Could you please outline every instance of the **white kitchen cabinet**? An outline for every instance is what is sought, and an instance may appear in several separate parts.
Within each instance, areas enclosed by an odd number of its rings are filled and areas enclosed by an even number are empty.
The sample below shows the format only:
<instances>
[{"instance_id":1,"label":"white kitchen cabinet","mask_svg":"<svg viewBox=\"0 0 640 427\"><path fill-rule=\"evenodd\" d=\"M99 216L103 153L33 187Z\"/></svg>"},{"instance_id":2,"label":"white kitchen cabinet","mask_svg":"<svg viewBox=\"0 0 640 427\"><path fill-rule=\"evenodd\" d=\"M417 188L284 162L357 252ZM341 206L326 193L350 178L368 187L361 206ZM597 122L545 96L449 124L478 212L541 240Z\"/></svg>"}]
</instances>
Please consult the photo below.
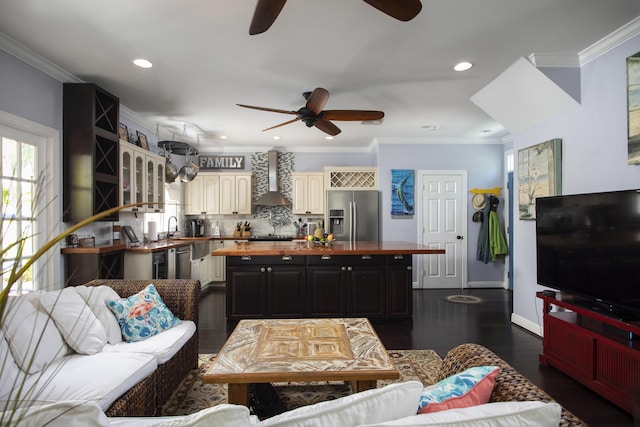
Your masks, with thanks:
<instances>
[{"instance_id":1,"label":"white kitchen cabinet","mask_svg":"<svg viewBox=\"0 0 640 427\"><path fill-rule=\"evenodd\" d=\"M200 172L191 182L184 183L185 211L183 212L187 215L216 214L220 214L220 175L215 173Z\"/></svg>"},{"instance_id":2,"label":"white kitchen cabinet","mask_svg":"<svg viewBox=\"0 0 640 427\"><path fill-rule=\"evenodd\" d=\"M132 212L164 212L165 159L161 156L136 146L128 142L121 140L119 149L120 155L120 204L125 204L149 202L154 204L127 209Z\"/></svg>"},{"instance_id":3,"label":"white kitchen cabinet","mask_svg":"<svg viewBox=\"0 0 640 427\"><path fill-rule=\"evenodd\" d=\"M147 191L146 196L146 202L153 203L153 204L147 205L145 211L157 213L164 212L164 195L165 169L165 159L160 156L145 153L146 171L146 182L145 182Z\"/></svg>"},{"instance_id":4,"label":"white kitchen cabinet","mask_svg":"<svg viewBox=\"0 0 640 427\"><path fill-rule=\"evenodd\" d=\"M202 287L208 284L211 280L211 270L210 261L211 255L207 254L207 255L201 258L195 259L191 261L191 278L200 281Z\"/></svg>"},{"instance_id":5,"label":"white kitchen cabinet","mask_svg":"<svg viewBox=\"0 0 640 427\"><path fill-rule=\"evenodd\" d=\"M224 256L211 255L210 259L211 275L211 280L215 282L222 282L226 280L226 264L226 257ZM211 252L224 247L224 240L210 240L210 248Z\"/></svg>"},{"instance_id":6,"label":"white kitchen cabinet","mask_svg":"<svg viewBox=\"0 0 640 427\"><path fill-rule=\"evenodd\" d=\"M220 214L251 214L251 172L246 173L220 173Z\"/></svg>"},{"instance_id":7,"label":"white kitchen cabinet","mask_svg":"<svg viewBox=\"0 0 640 427\"><path fill-rule=\"evenodd\" d=\"M312 173L292 172L292 210L293 214L316 214L323 215L325 210L324 181L324 173Z\"/></svg>"}]
</instances>

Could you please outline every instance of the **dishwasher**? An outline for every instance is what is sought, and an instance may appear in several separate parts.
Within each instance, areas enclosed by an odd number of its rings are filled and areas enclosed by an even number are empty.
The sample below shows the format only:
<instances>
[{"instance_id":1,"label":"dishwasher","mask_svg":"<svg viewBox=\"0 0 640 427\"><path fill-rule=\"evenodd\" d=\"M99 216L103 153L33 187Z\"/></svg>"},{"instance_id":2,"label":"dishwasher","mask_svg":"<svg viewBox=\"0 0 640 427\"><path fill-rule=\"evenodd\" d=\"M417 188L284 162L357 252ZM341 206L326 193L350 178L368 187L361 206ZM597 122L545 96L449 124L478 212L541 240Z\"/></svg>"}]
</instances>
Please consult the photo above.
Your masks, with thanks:
<instances>
[{"instance_id":1,"label":"dishwasher","mask_svg":"<svg viewBox=\"0 0 640 427\"><path fill-rule=\"evenodd\" d=\"M191 279L191 245L187 245L176 248L175 253L175 279Z\"/></svg>"}]
</instances>

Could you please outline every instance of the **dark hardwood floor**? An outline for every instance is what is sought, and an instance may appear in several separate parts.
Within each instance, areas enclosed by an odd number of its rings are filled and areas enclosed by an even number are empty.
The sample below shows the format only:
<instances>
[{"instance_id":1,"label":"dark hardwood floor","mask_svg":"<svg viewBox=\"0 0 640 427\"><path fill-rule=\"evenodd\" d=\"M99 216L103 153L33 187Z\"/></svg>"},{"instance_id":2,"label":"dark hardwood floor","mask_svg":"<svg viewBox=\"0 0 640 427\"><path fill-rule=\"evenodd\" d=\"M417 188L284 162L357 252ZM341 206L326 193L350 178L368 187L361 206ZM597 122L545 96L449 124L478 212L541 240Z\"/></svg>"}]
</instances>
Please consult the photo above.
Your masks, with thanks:
<instances>
[{"instance_id":1,"label":"dark hardwood floor","mask_svg":"<svg viewBox=\"0 0 640 427\"><path fill-rule=\"evenodd\" d=\"M510 291L499 289L464 290L464 294L483 298L482 304L456 304L445 301L444 296L462 293L454 290L414 290L414 313L412 321L371 321L386 349L433 349L443 356L452 348L461 343L474 342L486 346L510 364L522 374L548 393L561 404L590 425L596 427L631 426L640 427L640 415L636 415L635 424L632 416L553 368L540 365L537 358L542 348L542 339L527 331L514 325L510 321L512 303ZM234 326L226 323L224 286L213 286L204 291L200 303L199 336L201 353L214 353L219 351Z\"/></svg>"}]
</instances>

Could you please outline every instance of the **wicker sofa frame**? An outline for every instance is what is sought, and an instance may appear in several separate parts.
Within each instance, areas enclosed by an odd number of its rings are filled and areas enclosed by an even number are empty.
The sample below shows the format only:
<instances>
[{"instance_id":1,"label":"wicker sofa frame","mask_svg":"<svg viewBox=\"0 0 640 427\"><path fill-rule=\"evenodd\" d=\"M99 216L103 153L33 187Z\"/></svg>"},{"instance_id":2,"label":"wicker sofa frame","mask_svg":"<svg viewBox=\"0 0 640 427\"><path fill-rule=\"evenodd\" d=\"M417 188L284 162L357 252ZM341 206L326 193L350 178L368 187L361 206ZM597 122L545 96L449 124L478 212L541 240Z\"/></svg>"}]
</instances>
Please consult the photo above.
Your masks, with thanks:
<instances>
[{"instance_id":1,"label":"wicker sofa frame","mask_svg":"<svg viewBox=\"0 0 640 427\"><path fill-rule=\"evenodd\" d=\"M461 372L471 367L478 366L500 366L501 371L497 379L489 402L524 401L532 401L555 402L553 398L522 375L506 362L484 346L469 343L460 345L450 350L444 359L438 377L438 381ZM559 426L586 426L588 425L563 407Z\"/></svg>"},{"instance_id":2,"label":"wicker sofa frame","mask_svg":"<svg viewBox=\"0 0 640 427\"><path fill-rule=\"evenodd\" d=\"M196 333L170 360L159 366L153 374L137 384L120 397L105 411L106 415L111 417L134 416L151 416L158 415L162 407L168 400L189 371L197 368L199 343L197 328ZM94 286L105 285L111 287L122 297L127 297L140 291L152 282L155 286L163 301L175 316L183 320L192 320L198 327L198 307L200 296L200 284L199 280L179 279L148 280L105 279L96 279L85 284L85 286Z\"/></svg>"}]
</instances>

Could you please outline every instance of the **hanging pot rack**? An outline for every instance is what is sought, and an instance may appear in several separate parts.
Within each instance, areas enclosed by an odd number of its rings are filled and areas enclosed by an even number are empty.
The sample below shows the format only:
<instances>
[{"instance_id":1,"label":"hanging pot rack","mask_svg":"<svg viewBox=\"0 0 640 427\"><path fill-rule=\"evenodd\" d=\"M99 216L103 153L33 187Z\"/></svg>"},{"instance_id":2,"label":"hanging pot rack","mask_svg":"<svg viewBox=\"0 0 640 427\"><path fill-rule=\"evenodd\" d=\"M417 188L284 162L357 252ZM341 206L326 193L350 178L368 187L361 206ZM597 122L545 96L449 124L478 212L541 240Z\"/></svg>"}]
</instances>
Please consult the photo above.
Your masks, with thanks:
<instances>
[{"instance_id":1,"label":"hanging pot rack","mask_svg":"<svg viewBox=\"0 0 640 427\"><path fill-rule=\"evenodd\" d=\"M158 141L157 146L165 151L173 154L186 156L187 155L198 155L199 153L197 149L189 144L185 142L168 140Z\"/></svg>"}]
</instances>

